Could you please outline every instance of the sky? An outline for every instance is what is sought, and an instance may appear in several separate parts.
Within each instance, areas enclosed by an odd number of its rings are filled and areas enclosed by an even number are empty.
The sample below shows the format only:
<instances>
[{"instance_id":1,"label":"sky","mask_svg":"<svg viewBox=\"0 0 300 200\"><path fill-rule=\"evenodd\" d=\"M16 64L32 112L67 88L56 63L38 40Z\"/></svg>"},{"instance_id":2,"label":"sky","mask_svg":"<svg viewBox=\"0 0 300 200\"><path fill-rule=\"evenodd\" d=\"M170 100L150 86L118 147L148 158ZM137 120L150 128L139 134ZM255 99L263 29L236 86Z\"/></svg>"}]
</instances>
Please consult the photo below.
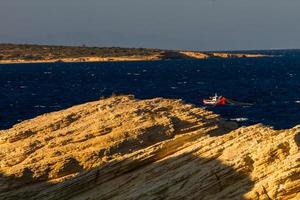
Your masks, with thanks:
<instances>
[{"instance_id":1,"label":"sky","mask_svg":"<svg viewBox=\"0 0 300 200\"><path fill-rule=\"evenodd\" d=\"M277 49L291 49L300 48L300 0L0 0L0 43L20 43L64 45L110 46L160 48L165 49L213 50Z\"/></svg>"}]
</instances>

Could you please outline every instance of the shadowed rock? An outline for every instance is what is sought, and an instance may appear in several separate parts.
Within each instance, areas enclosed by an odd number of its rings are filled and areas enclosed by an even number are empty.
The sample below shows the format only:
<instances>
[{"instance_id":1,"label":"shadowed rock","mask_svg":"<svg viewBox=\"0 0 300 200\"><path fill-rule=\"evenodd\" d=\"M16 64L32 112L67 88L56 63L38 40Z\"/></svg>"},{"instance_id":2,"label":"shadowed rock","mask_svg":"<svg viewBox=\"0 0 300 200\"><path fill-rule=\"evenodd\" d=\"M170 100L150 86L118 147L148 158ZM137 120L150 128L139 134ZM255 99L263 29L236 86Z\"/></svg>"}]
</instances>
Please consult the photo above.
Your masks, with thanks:
<instances>
[{"instance_id":1,"label":"shadowed rock","mask_svg":"<svg viewBox=\"0 0 300 200\"><path fill-rule=\"evenodd\" d=\"M163 99L137 100L130 96L118 96L77 106L61 111L43 115L16 125L11 129L0 132L0 174L0 199L184 199L297 199L300 188L300 171L299 167L300 158L298 138L300 127L296 127L290 130L278 131L259 125L238 128L236 124L229 123L221 119L218 115L178 100Z\"/></svg>"}]
</instances>

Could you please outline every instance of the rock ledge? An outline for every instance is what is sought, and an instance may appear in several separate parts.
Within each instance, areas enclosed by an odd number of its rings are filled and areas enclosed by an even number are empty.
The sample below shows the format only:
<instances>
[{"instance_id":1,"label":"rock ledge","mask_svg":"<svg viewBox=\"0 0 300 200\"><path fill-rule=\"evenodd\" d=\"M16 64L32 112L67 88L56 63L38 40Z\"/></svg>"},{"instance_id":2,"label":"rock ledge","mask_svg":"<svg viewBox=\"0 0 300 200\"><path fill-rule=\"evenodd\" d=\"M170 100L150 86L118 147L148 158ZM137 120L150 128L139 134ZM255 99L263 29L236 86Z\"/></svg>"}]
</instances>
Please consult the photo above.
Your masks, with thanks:
<instances>
[{"instance_id":1,"label":"rock ledge","mask_svg":"<svg viewBox=\"0 0 300 200\"><path fill-rule=\"evenodd\" d=\"M300 126L287 130L277 131L259 124L247 127L238 128L236 124L224 121L217 115L213 113L178 100L165 99L137 100L130 96L118 96L84 104L60 111L43 115L16 125L11 129L0 131L0 199L121 199L247 199L300 199Z\"/></svg>"}]
</instances>

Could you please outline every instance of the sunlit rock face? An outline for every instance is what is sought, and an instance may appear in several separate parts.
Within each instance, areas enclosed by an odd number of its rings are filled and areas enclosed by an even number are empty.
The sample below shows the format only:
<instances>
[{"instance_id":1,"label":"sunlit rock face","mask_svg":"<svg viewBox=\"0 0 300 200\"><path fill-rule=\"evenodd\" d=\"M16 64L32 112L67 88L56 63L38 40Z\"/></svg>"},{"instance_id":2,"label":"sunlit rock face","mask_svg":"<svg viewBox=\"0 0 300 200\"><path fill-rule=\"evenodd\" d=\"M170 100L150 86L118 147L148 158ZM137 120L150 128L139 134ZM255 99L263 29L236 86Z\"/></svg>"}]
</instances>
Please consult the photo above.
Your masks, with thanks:
<instances>
[{"instance_id":1,"label":"sunlit rock face","mask_svg":"<svg viewBox=\"0 0 300 200\"><path fill-rule=\"evenodd\" d=\"M178 100L163 99L137 100L132 96L117 96L88 103L57 112L43 115L16 125L11 129L0 131L0 199L130 199L300 199L300 141L299 137L300 127L287 130L277 131L259 124L247 127L238 127L235 123L223 121L218 115Z\"/></svg>"}]
</instances>

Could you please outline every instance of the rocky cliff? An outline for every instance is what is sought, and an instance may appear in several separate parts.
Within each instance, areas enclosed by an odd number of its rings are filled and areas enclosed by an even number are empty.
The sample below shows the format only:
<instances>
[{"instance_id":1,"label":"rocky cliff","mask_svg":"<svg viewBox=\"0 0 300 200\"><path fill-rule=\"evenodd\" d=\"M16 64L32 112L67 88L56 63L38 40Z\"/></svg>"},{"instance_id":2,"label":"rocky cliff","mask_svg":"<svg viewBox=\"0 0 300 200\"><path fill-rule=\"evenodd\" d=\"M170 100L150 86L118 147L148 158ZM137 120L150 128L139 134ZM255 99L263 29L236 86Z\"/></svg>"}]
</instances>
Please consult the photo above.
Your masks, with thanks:
<instances>
[{"instance_id":1,"label":"rocky cliff","mask_svg":"<svg viewBox=\"0 0 300 200\"><path fill-rule=\"evenodd\" d=\"M224 121L217 115L203 109L195 107L178 100L163 99L137 100L130 96L117 96L77 106L61 111L43 115L31 120L25 121L7 130L0 131L0 199L81 199L154 199L290 199L300 199L300 126L288 130L276 131L271 128L258 125L238 128L237 124Z\"/></svg>"}]
</instances>

